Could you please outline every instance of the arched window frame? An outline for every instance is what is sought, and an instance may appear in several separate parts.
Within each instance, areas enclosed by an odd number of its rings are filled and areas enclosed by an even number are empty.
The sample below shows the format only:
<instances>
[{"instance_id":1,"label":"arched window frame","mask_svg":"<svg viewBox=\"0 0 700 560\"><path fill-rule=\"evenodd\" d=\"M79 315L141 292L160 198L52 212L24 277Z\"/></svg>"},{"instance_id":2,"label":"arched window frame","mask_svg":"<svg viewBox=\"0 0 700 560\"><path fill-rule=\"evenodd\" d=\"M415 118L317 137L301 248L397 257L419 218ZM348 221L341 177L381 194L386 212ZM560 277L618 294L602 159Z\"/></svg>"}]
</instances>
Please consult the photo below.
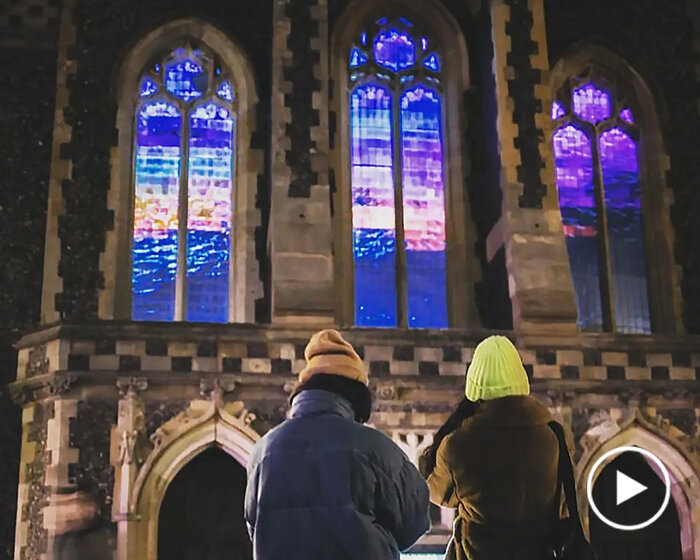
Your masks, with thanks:
<instances>
[{"instance_id":1,"label":"arched window frame","mask_svg":"<svg viewBox=\"0 0 700 560\"><path fill-rule=\"evenodd\" d=\"M217 56L235 87L236 100L235 173L233 178L231 266L232 270L229 303L229 322L255 322L255 300L263 295L255 249L254 233L261 222L260 210L256 208L257 178L263 167L263 154L250 148L252 136L256 129L256 111L258 100L252 69L241 48L222 32L210 24L199 20L189 19L171 22L147 34L127 53L120 66L113 85L118 105L117 118L118 146L111 154L111 183L107 204L114 213L114 229L107 234L105 250L100 259L100 268L104 274L105 285L99 296L99 318L131 320L132 306L131 284L134 193L134 163L135 115L140 81L144 68L163 52L180 46L196 44Z\"/></svg>"},{"instance_id":2,"label":"arched window frame","mask_svg":"<svg viewBox=\"0 0 700 560\"><path fill-rule=\"evenodd\" d=\"M469 87L469 67L466 44L459 26L441 3L429 0L420 3L394 0L382 2L380 6L370 0L354 0L335 23L331 39L331 117L331 162L335 181L333 197L333 229L335 272L335 283L340 293L336 309L336 321L342 325L349 326L355 325L354 268L352 241L352 210L350 168L349 82L349 52L367 26L382 17L406 18L420 28L437 47L442 56L441 82L443 121L442 137L444 158L443 167L445 191L447 294L448 326L454 329L480 325L474 297L474 285L480 278L479 264L474 253L475 231L471 223L465 187L465 170L468 166L464 138L463 94ZM400 319L402 310L396 309ZM399 322L399 328L408 326Z\"/></svg>"},{"instance_id":3,"label":"arched window frame","mask_svg":"<svg viewBox=\"0 0 700 560\"><path fill-rule=\"evenodd\" d=\"M587 43L572 46L554 65L550 74L550 85L553 100L558 100L558 94L573 77L589 75L595 85L596 79L611 87L632 111L638 136L637 147L638 151L641 200L646 256L647 284L652 334L679 334L683 331L679 277L680 271L674 257L674 234L670 219L670 209L673 199L673 194L666 181L666 173L669 168L655 98L646 82L626 61L614 52L598 44ZM552 146L552 135L559 125L551 121L547 146Z\"/></svg>"}]
</instances>

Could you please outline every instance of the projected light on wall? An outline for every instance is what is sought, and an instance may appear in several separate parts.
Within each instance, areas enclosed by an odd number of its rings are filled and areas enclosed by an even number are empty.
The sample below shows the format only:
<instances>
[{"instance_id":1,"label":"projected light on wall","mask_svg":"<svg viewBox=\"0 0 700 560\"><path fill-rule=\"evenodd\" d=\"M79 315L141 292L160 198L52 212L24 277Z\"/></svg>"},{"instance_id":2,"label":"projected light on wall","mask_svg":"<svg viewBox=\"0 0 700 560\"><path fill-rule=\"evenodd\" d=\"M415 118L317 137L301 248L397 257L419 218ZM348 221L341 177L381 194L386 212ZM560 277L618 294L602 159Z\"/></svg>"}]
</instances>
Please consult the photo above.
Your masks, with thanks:
<instances>
[{"instance_id":1,"label":"projected light on wall","mask_svg":"<svg viewBox=\"0 0 700 560\"><path fill-rule=\"evenodd\" d=\"M233 85L216 71L214 58L200 50L182 47L174 50L164 59L151 65L140 79L134 162L134 217L132 255L132 316L134 320L225 322L229 319L229 294L231 290L230 257L231 247L233 173L235 142L235 98Z\"/></svg>"},{"instance_id":2,"label":"projected light on wall","mask_svg":"<svg viewBox=\"0 0 700 560\"><path fill-rule=\"evenodd\" d=\"M556 124L553 139L557 184L564 229L577 302L579 326L585 330L601 331L607 329L625 333L651 333L651 327L648 298L644 233L642 214L638 146L639 131L636 127L631 109L624 106L615 110L618 102L612 89L592 82L587 82L571 89L573 115L566 115L565 103L555 100L550 113Z\"/></svg>"},{"instance_id":3,"label":"projected light on wall","mask_svg":"<svg viewBox=\"0 0 700 560\"><path fill-rule=\"evenodd\" d=\"M398 326L444 328L448 326L446 299L446 256L442 105L439 77L441 59L426 37L417 33L412 23L403 18L393 21L383 18L373 23L374 37L364 32L349 51L350 87L351 183L355 293L355 323L360 326Z\"/></svg>"}]
</instances>

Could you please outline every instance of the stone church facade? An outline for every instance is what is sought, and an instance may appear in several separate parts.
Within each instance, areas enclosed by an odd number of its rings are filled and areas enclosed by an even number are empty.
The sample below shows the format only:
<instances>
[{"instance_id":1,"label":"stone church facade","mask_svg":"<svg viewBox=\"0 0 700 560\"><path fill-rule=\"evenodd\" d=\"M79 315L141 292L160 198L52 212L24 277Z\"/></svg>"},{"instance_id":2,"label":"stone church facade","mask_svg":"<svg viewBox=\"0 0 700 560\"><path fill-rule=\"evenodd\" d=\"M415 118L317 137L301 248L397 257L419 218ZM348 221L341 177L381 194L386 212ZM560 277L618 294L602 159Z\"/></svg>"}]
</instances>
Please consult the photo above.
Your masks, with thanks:
<instances>
[{"instance_id":1,"label":"stone church facade","mask_svg":"<svg viewBox=\"0 0 700 560\"><path fill-rule=\"evenodd\" d=\"M30 97L50 96L42 109L3 117L21 127L18 134L45 139L34 152L26 144L19 156L32 163L27 178L6 173L7 199L45 221L24 238L2 242L7 264L35 274L13 277L7 292L34 314L20 321L16 375L8 390L21 412L21 442L14 547L15 560L54 558L57 495L81 489L97 499L117 560L163 559L163 503L180 473L201 454L216 447L243 466L257 438L283 420L307 339L317 329L335 324L355 346L369 368L375 407L370 423L391 436L414 461L462 394L465 372L476 344L491 333L505 333L518 345L534 392L573 433L583 522L593 541L604 548L611 537L589 515L584 482L597 458L619 445L637 445L661 457L671 476L679 559L700 559L700 262L697 252L700 172L700 16L696 2L532 0L230 0L149 2L92 0L11 2L0 11L0 50L7 61L23 52L42 74ZM187 321L186 254L177 248L171 317L155 321L137 317L134 264L135 199L138 195L139 109L151 93L143 89L144 69L179 48L217 63L211 75L229 77L236 97L218 93L220 105L235 116L225 319ZM412 79L440 93L440 162L444 266L433 280L442 284L444 324L413 328L410 266L413 229L396 219L396 306L393 326L378 326L360 322L356 233L355 152L351 90L386 79L400 101ZM565 194L566 165L557 159L557 132L575 125L573 91L583 83L616 92L614 130L633 139L637 158L645 288L643 327L621 324L627 306L615 290L614 251L605 242L596 291L600 325L583 325L585 295L569 239L591 226L571 222ZM426 54L421 71L383 75L380 61L366 62L365 34L382 31L419 28ZM432 529L415 550L440 554L450 533L452 513L434 508ZM613 238L614 223L603 218L595 235ZM605 163L591 158L591 174L605 179ZM21 245L43 236L41 254ZM412 206L392 202L400 219ZM427 45L435 44L438 65L431 61ZM10 100L20 109L31 103L15 97ZM8 298L8 310L21 305Z\"/></svg>"}]
</instances>

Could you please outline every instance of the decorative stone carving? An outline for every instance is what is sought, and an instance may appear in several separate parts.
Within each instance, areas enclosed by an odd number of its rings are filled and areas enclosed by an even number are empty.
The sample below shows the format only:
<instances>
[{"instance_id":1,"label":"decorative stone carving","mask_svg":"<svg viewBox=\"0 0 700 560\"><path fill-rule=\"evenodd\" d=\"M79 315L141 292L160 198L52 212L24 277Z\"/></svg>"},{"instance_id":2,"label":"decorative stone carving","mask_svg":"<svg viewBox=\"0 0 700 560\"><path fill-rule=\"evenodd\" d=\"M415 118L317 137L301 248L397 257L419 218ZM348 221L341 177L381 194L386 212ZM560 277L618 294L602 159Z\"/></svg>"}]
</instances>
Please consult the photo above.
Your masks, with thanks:
<instances>
[{"instance_id":1,"label":"decorative stone carving","mask_svg":"<svg viewBox=\"0 0 700 560\"><path fill-rule=\"evenodd\" d=\"M146 378L138 377L131 377L127 378L118 378L116 384L121 398L129 396L135 396L148 388L148 381Z\"/></svg>"},{"instance_id":2,"label":"decorative stone carving","mask_svg":"<svg viewBox=\"0 0 700 560\"><path fill-rule=\"evenodd\" d=\"M42 344L30 349L27 363L25 371L26 377L31 377L37 375L45 374L49 372L49 359L47 355L47 348L46 344Z\"/></svg>"},{"instance_id":3,"label":"decorative stone carving","mask_svg":"<svg viewBox=\"0 0 700 560\"><path fill-rule=\"evenodd\" d=\"M68 392L76 379L75 375L68 373L61 374L55 373L48 382L48 387L50 395L60 395Z\"/></svg>"},{"instance_id":4,"label":"decorative stone carving","mask_svg":"<svg viewBox=\"0 0 700 560\"><path fill-rule=\"evenodd\" d=\"M229 376L219 375L215 376L202 377L200 381L200 395L213 401L222 400L224 394L233 392L236 387L236 383L234 379Z\"/></svg>"}]
</instances>

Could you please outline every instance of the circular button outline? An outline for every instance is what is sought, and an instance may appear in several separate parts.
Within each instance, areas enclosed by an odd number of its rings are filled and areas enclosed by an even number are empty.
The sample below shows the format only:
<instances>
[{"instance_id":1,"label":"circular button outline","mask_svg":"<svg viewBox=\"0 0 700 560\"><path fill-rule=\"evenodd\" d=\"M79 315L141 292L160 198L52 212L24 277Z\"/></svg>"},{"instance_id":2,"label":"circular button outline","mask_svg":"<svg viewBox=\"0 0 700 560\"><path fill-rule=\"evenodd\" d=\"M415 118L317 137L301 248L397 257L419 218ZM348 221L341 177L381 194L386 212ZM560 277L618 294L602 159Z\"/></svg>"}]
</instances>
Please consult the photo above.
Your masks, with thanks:
<instances>
[{"instance_id":1,"label":"circular button outline","mask_svg":"<svg viewBox=\"0 0 700 560\"><path fill-rule=\"evenodd\" d=\"M599 457L590 470L587 481L587 496L590 507L598 517L598 518L609 526L622 531L633 531L645 528L652 524L661 517L670 502L671 492L671 487L670 476L667 468L661 461L661 460L648 450L639 447L631 446L621 446L611 450ZM657 464L663 473L666 490L663 503L655 515L646 521L635 525L625 525L613 522L602 514L595 503L592 496L593 477L600 466L608 457L619 454L624 452L633 452L642 454L651 459Z\"/></svg>"}]
</instances>

